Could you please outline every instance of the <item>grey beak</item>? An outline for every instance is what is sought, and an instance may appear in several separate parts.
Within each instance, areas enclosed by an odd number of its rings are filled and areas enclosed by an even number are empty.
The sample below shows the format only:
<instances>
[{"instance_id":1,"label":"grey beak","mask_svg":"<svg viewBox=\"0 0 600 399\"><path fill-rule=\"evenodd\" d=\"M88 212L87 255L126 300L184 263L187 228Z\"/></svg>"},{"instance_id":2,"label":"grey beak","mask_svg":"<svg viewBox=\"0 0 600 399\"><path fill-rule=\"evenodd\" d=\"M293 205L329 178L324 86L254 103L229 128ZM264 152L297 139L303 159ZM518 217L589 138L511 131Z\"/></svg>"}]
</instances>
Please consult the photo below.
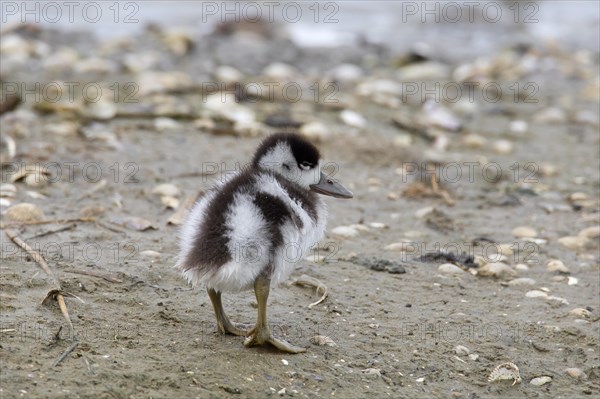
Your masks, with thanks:
<instances>
[{"instance_id":1,"label":"grey beak","mask_svg":"<svg viewBox=\"0 0 600 399\"><path fill-rule=\"evenodd\" d=\"M345 198L343 199L353 198L353 193L348 190L342 185L336 181L321 172L319 184L310 185L310 189L315 192L321 194L331 196L338 198Z\"/></svg>"}]
</instances>

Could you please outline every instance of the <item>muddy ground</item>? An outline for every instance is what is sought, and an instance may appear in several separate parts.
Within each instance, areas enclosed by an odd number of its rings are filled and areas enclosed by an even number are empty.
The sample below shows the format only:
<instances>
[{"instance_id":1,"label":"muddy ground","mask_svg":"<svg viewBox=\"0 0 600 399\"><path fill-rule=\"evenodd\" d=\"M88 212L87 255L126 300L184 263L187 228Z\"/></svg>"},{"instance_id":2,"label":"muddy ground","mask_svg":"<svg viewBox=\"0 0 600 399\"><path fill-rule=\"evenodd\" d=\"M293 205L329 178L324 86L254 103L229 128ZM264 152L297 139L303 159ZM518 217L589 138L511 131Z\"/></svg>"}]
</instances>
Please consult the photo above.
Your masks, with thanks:
<instances>
[{"instance_id":1,"label":"muddy ground","mask_svg":"<svg viewBox=\"0 0 600 399\"><path fill-rule=\"evenodd\" d=\"M155 28L123 45L72 45L78 52L111 60L134 48L155 48L169 55L151 67L166 71L179 70L209 76L214 64L231 64L251 80L275 60L295 66L304 86L342 62L358 64L365 74L339 87L341 106L312 101L241 101L243 107L256 111L256 121L281 113L301 123L320 120L328 129L312 136L327 159L339 165L336 175L356 193L351 201L327 199L330 212L328 231L317 252L319 262L301 259L292 280L306 274L327 285L328 299L314 307L307 306L319 298L314 289L285 284L272 290L269 306L271 328L293 343L309 348L305 354L289 355L270 348L245 348L240 337L217 335L210 303L204 289L191 289L172 268L176 258L178 226L166 223L174 215L152 191L158 184L169 183L179 188L180 207L211 186L214 179L248 161L262 136L279 129L262 124L239 130L226 117L203 114L197 88L158 88L159 94L141 93L136 105L117 103L117 112L86 111L87 103L64 108L25 98L16 109L3 114L2 133L15 139L17 153L3 157L3 187L13 183L16 191L3 205L0 323L1 398L74 398L260 397L272 396L360 398L569 398L594 397L600 393L600 276L599 239L594 233L574 245L561 245L559 239L598 225L599 183L597 70L598 53L575 56L571 50L544 43L529 49L508 49L508 61L490 57L491 69L476 74L507 85L513 81L538 83L537 103L527 104L506 93L499 102L438 104L451 111L463 126L430 129L432 121L392 123L400 111L423 112L421 103L392 102L382 105L368 96L352 96L358 84L376 77L400 81L396 71L415 60L368 46L324 51L298 49L283 40L264 35L254 50L263 56L246 63L240 55L248 43L222 33L201 41L181 54L151 37L164 34ZM55 302L40 304L53 286L50 278L3 233L10 227L45 257L64 291L80 298L66 297L73 333ZM33 52L2 75L3 81L66 80L80 75L37 69L44 57ZM232 320L251 324L257 316L252 292L225 295L225 305ZM22 202L35 203L43 212L46 225L11 222L6 209ZM15 31L23 40L46 42L53 50L74 39L55 32ZM498 276L485 276L482 265L496 259L498 243L513 247L503 262L511 268ZM517 364L523 382L486 380L494 367L507 361ZM31 178L12 181L23 163L46 165L49 174L38 184ZM537 64L525 74L517 68L513 80L505 76L506 62L519 64L524 50ZM347 107L365 116L367 125L359 128L344 125L338 114ZM439 167L435 187L411 168L434 160ZM84 69L87 81L115 82L97 63ZM513 228L527 226L537 230L530 240L514 237ZM140 83L139 76L118 67L118 81ZM438 250L475 256L475 260L437 257ZM318 346L311 341L315 335L329 336L336 346ZM548 271L547 261L560 259L568 269ZM143 226L124 223L129 216L141 217L153 226ZM437 267L450 262L462 269L450 275ZM80 344L55 367L54 362L76 340ZM388 245L406 240L413 251L395 250ZM356 234L348 238L332 231L345 225ZM531 379L548 376L552 381L537 387ZM460 178L444 166L457 161ZM525 120L527 128L509 127L514 120ZM385 259L396 263L392 272L384 269ZM205 54L231 58L206 61ZM97 272L109 279L72 272ZM534 289L547 297L526 297ZM71 120L75 127L55 125ZM580 368L571 376L564 369ZM430 254L428 262L417 258Z\"/></svg>"}]
</instances>

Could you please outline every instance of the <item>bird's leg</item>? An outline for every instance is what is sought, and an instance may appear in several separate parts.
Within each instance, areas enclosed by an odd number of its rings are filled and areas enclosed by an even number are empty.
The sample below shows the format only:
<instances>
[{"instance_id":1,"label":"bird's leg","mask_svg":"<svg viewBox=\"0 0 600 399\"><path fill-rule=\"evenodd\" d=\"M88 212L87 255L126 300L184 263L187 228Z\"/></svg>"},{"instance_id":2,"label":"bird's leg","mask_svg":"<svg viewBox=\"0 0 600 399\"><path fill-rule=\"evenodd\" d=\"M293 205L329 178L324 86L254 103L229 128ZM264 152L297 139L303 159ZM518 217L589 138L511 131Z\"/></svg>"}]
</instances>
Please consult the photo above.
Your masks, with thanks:
<instances>
[{"instance_id":1,"label":"bird's leg","mask_svg":"<svg viewBox=\"0 0 600 399\"><path fill-rule=\"evenodd\" d=\"M281 351L292 353L301 353L307 350L304 348L298 347L291 344L284 340L279 339L272 336L270 330L267 319L267 315L266 311L268 298L270 289L270 279L263 276L259 276L254 283L254 288L258 306L258 316L256 325L243 344L247 347L269 343Z\"/></svg>"},{"instance_id":2,"label":"bird's leg","mask_svg":"<svg viewBox=\"0 0 600 399\"><path fill-rule=\"evenodd\" d=\"M224 334L227 333L240 336L246 336L248 332L246 328L248 326L243 326L244 328L237 327L234 323L232 323L226 314L223 307L221 299L221 292L215 290L211 288L208 288L207 291L212 303L214 310L217 322L217 327L219 332Z\"/></svg>"}]
</instances>

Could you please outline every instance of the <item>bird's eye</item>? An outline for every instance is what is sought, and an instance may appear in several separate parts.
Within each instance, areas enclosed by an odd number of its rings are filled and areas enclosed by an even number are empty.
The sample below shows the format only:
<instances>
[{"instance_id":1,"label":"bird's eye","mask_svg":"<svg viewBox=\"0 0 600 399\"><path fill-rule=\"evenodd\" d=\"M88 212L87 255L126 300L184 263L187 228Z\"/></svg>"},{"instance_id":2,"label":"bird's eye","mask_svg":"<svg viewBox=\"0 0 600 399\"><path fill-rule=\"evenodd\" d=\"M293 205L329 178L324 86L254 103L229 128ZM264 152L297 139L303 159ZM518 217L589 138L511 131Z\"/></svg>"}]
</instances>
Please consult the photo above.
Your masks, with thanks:
<instances>
[{"instance_id":1,"label":"bird's eye","mask_svg":"<svg viewBox=\"0 0 600 399\"><path fill-rule=\"evenodd\" d=\"M300 167L305 170L310 168L314 165L313 164L307 161L302 161L304 162L300 163Z\"/></svg>"},{"instance_id":2,"label":"bird's eye","mask_svg":"<svg viewBox=\"0 0 600 399\"><path fill-rule=\"evenodd\" d=\"M284 163L283 162L282 166L284 169L289 170L290 170L290 168L288 164Z\"/></svg>"}]
</instances>

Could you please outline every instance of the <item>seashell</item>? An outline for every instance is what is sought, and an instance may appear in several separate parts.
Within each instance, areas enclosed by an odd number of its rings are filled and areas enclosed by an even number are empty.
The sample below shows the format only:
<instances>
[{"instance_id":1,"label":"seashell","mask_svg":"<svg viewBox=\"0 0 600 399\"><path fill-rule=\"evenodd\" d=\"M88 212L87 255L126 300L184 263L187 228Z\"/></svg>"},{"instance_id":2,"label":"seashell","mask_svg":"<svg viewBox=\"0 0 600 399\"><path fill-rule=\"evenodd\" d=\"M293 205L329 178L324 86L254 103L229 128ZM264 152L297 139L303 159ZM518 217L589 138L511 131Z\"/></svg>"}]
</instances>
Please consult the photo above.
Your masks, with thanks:
<instances>
[{"instance_id":1,"label":"seashell","mask_svg":"<svg viewBox=\"0 0 600 399\"><path fill-rule=\"evenodd\" d=\"M466 347L462 345L457 345L454 349L455 353L460 356L468 355L470 354L470 350Z\"/></svg>"},{"instance_id":2,"label":"seashell","mask_svg":"<svg viewBox=\"0 0 600 399\"><path fill-rule=\"evenodd\" d=\"M508 277L516 275L516 272L511 267L504 263L500 262L493 262L485 264L482 268L477 269L478 275L485 276L490 276L499 278L504 277Z\"/></svg>"},{"instance_id":3,"label":"seashell","mask_svg":"<svg viewBox=\"0 0 600 399\"><path fill-rule=\"evenodd\" d=\"M521 226L514 228L512 231L513 236L518 237L537 237L538 233L534 228L526 226Z\"/></svg>"},{"instance_id":4,"label":"seashell","mask_svg":"<svg viewBox=\"0 0 600 399\"><path fill-rule=\"evenodd\" d=\"M332 339L327 336L321 335L315 335L312 339L311 341L315 344L321 346L328 346L333 347L338 345L332 340Z\"/></svg>"},{"instance_id":5,"label":"seashell","mask_svg":"<svg viewBox=\"0 0 600 399\"><path fill-rule=\"evenodd\" d=\"M582 318L590 318L591 316L591 312L584 308L576 308L572 310L569 313L575 316Z\"/></svg>"},{"instance_id":6,"label":"seashell","mask_svg":"<svg viewBox=\"0 0 600 399\"><path fill-rule=\"evenodd\" d=\"M447 263L443 264L438 267L438 272L445 274L452 275L460 275L465 273L466 272L459 267L453 264Z\"/></svg>"},{"instance_id":7,"label":"seashell","mask_svg":"<svg viewBox=\"0 0 600 399\"><path fill-rule=\"evenodd\" d=\"M178 187L173 184L168 183L164 183L156 186L152 189L152 194L157 194L161 196L166 196L177 197L180 193Z\"/></svg>"},{"instance_id":8,"label":"seashell","mask_svg":"<svg viewBox=\"0 0 600 399\"><path fill-rule=\"evenodd\" d=\"M38 222L44 220L45 217L43 211L37 205L29 203L20 203L9 207L6 211L5 216L8 221L21 222Z\"/></svg>"},{"instance_id":9,"label":"seashell","mask_svg":"<svg viewBox=\"0 0 600 399\"><path fill-rule=\"evenodd\" d=\"M339 116L341 121L345 124L351 127L360 128L364 128L367 123L366 119L360 114L356 112L349 110L343 110Z\"/></svg>"},{"instance_id":10,"label":"seashell","mask_svg":"<svg viewBox=\"0 0 600 399\"><path fill-rule=\"evenodd\" d=\"M529 298L548 298L548 297L547 293L539 290L531 290L526 293L525 296Z\"/></svg>"},{"instance_id":11,"label":"seashell","mask_svg":"<svg viewBox=\"0 0 600 399\"><path fill-rule=\"evenodd\" d=\"M564 265L562 261L554 259L550 259L546 264L547 271L552 272L559 271L557 272L564 273L569 273L570 271L568 267Z\"/></svg>"},{"instance_id":12,"label":"seashell","mask_svg":"<svg viewBox=\"0 0 600 399\"><path fill-rule=\"evenodd\" d=\"M492 382L500 380L513 380L513 386L517 383L521 383L521 379L518 367L512 362L507 362L509 363L504 363L497 366L493 369L488 378L488 382Z\"/></svg>"},{"instance_id":13,"label":"seashell","mask_svg":"<svg viewBox=\"0 0 600 399\"><path fill-rule=\"evenodd\" d=\"M531 380L529 384L532 385L537 386L541 386L552 381L552 378L548 376L543 376L539 377L536 377Z\"/></svg>"},{"instance_id":14,"label":"seashell","mask_svg":"<svg viewBox=\"0 0 600 399\"><path fill-rule=\"evenodd\" d=\"M140 256L145 257L155 258L159 258L163 255L161 253L156 251L150 250L147 250L140 252Z\"/></svg>"},{"instance_id":15,"label":"seashell","mask_svg":"<svg viewBox=\"0 0 600 399\"><path fill-rule=\"evenodd\" d=\"M588 242L588 238L584 236L566 236L558 239L558 243L567 248L575 251L579 251L583 250Z\"/></svg>"},{"instance_id":16,"label":"seashell","mask_svg":"<svg viewBox=\"0 0 600 399\"><path fill-rule=\"evenodd\" d=\"M331 231L332 234L348 238L357 236L360 232L355 228L351 226L340 226L333 228Z\"/></svg>"}]
</instances>

